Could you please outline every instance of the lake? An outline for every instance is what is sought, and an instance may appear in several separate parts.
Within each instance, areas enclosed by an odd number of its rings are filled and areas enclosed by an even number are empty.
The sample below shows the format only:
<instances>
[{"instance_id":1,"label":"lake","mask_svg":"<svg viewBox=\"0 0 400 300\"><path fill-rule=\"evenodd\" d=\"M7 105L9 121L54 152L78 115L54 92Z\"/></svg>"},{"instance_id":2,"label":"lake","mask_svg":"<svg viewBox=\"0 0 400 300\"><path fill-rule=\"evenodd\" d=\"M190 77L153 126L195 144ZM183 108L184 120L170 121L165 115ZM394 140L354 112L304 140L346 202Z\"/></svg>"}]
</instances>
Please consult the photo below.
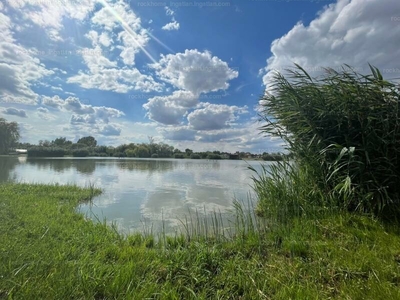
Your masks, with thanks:
<instances>
[{"instance_id":1,"label":"lake","mask_svg":"<svg viewBox=\"0 0 400 300\"><path fill-rule=\"evenodd\" d=\"M185 215L197 212L201 214L216 212L225 214L232 210L232 204L235 198L246 203L252 192L251 183L253 172L247 169L249 164L260 170L260 163L269 164L261 161L221 160L164 159L71 158L33 158L2 156L0 160L0 183L9 180L30 183L45 183L76 184L80 186L86 186L93 185L103 189L103 193L92 200L92 204L80 205L79 210L90 218L101 221L105 219L109 222L113 222L122 232L130 232L142 229L150 224L156 228L162 223L170 228L178 225Z\"/></svg>"}]
</instances>

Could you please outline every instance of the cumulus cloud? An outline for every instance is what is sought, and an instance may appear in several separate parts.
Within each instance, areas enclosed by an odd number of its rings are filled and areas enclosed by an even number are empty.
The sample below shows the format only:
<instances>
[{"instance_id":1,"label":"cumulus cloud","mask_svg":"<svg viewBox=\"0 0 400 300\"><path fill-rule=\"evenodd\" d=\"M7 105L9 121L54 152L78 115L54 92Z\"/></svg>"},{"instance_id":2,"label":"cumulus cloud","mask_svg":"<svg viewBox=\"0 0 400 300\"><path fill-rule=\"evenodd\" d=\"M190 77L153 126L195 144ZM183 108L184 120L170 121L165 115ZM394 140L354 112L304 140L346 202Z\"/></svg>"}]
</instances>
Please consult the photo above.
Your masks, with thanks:
<instances>
[{"instance_id":1,"label":"cumulus cloud","mask_svg":"<svg viewBox=\"0 0 400 300\"><path fill-rule=\"evenodd\" d=\"M272 55L267 61L267 67L263 70L264 74L263 81L268 88L273 76L272 69L282 72L289 67L293 67L293 63L297 63L313 76L317 76L323 72L323 67L331 67L338 70L344 64L348 64L362 73L369 72L368 63L381 68L383 75L388 78L397 77L390 71L400 67L400 61L392 58L400 56L400 48L398 42L400 34L400 27L393 20L393 16L400 16L400 6L397 0L388 0L384 1L378 0L338 0L337 3L326 6L312 22L307 26L301 23L296 24L287 34L272 42L271 49Z\"/></svg>"},{"instance_id":2,"label":"cumulus cloud","mask_svg":"<svg viewBox=\"0 0 400 300\"><path fill-rule=\"evenodd\" d=\"M162 85L154 81L154 79L150 76L142 74L136 69L123 69L112 68L108 69L102 69L101 71L93 73L85 73L81 72L77 75L68 78L67 83L76 83L85 88L93 88L102 90L113 91L119 93L126 93L131 90L144 91L142 92L161 91L162 89Z\"/></svg>"},{"instance_id":3,"label":"cumulus cloud","mask_svg":"<svg viewBox=\"0 0 400 300\"><path fill-rule=\"evenodd\" d=\"M172 9L167 6L165 8L167 17L168 16L171 16L172 18L170 23L168 23L161 28L164 30L170 31L173 30L179 30L180 26L180 24L176 21L174 16L175 14L175 13Z\"/></svg>"},{"instance_id":4,"label":"cumulus cloud","mask_svg":"<svg viewBox=\"0 0 400 300\"><path fill-rule=\"evenodd\" d=\"M109 107L101 106L95 106L83 104L81 102L78 98L70 96L64 100L58 96L48 97L46 96L42 98L42 104L56 109L73 113L70 119L70 124L74 125L81 124L90 124L109 123L110 118L118 118L125 115L123 112L117 109Z\"/></svg>"},{"instance_id":5,"label":"cumulus cloud","mask_svg":"<svg viewBox=\"0 0 400 300\"><path fill-rule=\"evenodd\" d=\"M71 111L80 115L85 114L93 114L94 112L94 108L90 105L86 105L82 104L78 98L74 97L68 97L63 103L63 108L68 111Z\"/></svg>"},{"instance_id":6,"label":"cumulus cloud","mask_svg":"<svg viewBox=\"0 0 400 300\"><path fill-rule=\"evenodd\" d=\"M173 141L194 141L196 132L195 130L191 129L187 126L182 126L178 127L174 126L170 126L168 127L164 127L158 128L158 130L162 135L165 139Z\"/></svg>"},{"instance_id":7,"label":"cumulus cloud","mask_svg":"<svg viewBox=\"0 0 400 300\"><path fill-rule=\"evenodd\" d=\"M42 107L38 107L37 110L38 112L43 113L47 113L50 111L46 108Z\"/></svg>"},{"instance_id":8,"label":"cumulus cloud","mask_svg":"<svg viewBox=\"0 0 400 300\"><path fill-rule=\"evenodd\" d=\"M21 109L14 108L12 107L8 107L10 108L3 109L2 112L4 114L10 115L14 115L20 117L27 118L27 115L25 110Z\"/></svg>"},{"instance_id":9,"label":"cumulus cloud","mask_svg":"<svg viewBox=\"0 0 400 300\"><path fill-rule=\"evenodd\" d=\"M236 129L224 129L215 131L203 132L199 133L199 137L198 141L201 142L213 143L216 142L222 142L227 141L241 143L244 141L241 137L246 135L250 132L249 131L248 129L240 129L234 128Z\"/></svg>"},{"instance_id":10,"label":"cumulus cloud","mask_svg":"<svg viewBox=\"0 0 400 300\"><path fill-rule=\"evenodd\" d=\"M121 49L120 57L122 57L123 61L126 65L134 65L134 59L136 54L143 49L149 40L149 37L146 30L142 28L140 19L131 9L128 3L122 0L115 3L110 3L95 13L91 20L96 25L111 33L120 26L124 29L118 33L118 40L123 44L117 47L117 48ZM120 17L116 18L113 12ZM100 35L99 39L100 43L102 39ZM125 21L120 22L121 19Z\"/></svg>"},{"instance_id":11,"label":"cumulus cloud","mask_svg":"<svg viewBox=\"0 0 400 300\"><path fill-rule=\"evenodd\" d=\"M204 103L202 106L204 108L197 109L190 113L187 118L191 127L196 130L216 130L230 127L230 123L234 121L238 118L238 114L242 114L247 113L247 106L242 107L217 104Z\"/></svg>"},{"instance_id":12,"label":"cumulus cloud","mask_svg":"<svg viewBox=\"0 0 400 300\"><path fill-rule=\"evenodd\" d=\"M57 95L56 95L52 97L44 96L42 98L42 104L44 105L58 109L62 108L62 107L64 104L64 100L63 100Z\"/></svg>"},{"instance_id":13,"label":"cumulus cloud","mask_svg":"<svg viewBox=\"0 0 400 300\"><path fill-rule=\"evenodd\" d=\"M175 30L179 30L180 26L180 24L175 20L171 21L173 22L168 23L162 27L163 30L170 31Z\"/></svg>"},{"instance_id":14,"label":"cumulus cloud","mask_svg":"<svg viewBox=\"0 0 400 300\"><path fill-rule=\"evenodd\" d=\"M163 80L171 84L177 88L188 91L196 95L220 90L226 90L229 86L228 81L238 77L238 72L230 68L227 63L215 56L212 56L210 51L200 52L196 49L192 50L187 50L183 53L163 55L158 63L152 64L150 66L155 69L158 76Z\"/></svg>"},{"instance_id":15,"label":"cumulus cloud","mask_svg":"<svg viewBox=\"0 0 400 300\"><path fill-rule=\"evenodd\" d=\"M148 109L147 115L150 119L166 125L173 125L180 124L185 113L186 113L187 109L171 101L167 101L162 97L153 97L145 104L143 106L147 111Z\"/></svg>"},{"instance_id":16,"label":"cumulus cloud","mask_svg":"<svg viewBox=\"0 0 400 300\"><path fill-rule=\"evenodd\" d=\"M98 131L98 133L106 136L119 136L121 133L121 129L118 125L114 124L107 124L105 125L100 127Z\"/></svg>"},{"instance_id":17,"label":"cumulus cloud","mask_svg":"<svg viewBox=\"0 0 400 300\"><path fill-rule=\"evenodd\" d=\"M38 100L38 95L31 89L31 85L46 76L53 74L54 72L46 69L46 68L34 55L36 49L27 49L16 43L12 30L11 32L12 24L11 19L3 13L0 13L0 31L2 37L0 43L0 97L3 102L31 104L36 104Z\"/></svg>"},{"instance_id":18,"label":"cumulus cloud","mask_svg":"<svg viewBox=\"0 0 400 300\"><path fill-rule=\"evenodd\" d=\"M145 47L149 39L147 31L141 27L141 21L131 9L128 3L121 0L114 3L109 3L93 14L91 20L96 30L92 29L85 36L91 41L93 48L84 48L80 50L83 60L89 71L80 71L79 73L68 78L67 82L79 84L81 87L89 89L97 89L122 93L126 93L132 90L147 92L162 90L163 85L155 81L152 76L143 74L138 69L133 67L135 64L135 55L141 51L147 53ZM122 67L118 65L118 61L109 59L106 54L110 51L104 48L111 46L115 49L121 50L119 55L123 63ZM114 17L116 13L120 16L118 18ZM100 26L101 31L97 30ZM115 36L115 40L111 38Z\"/></svg>"},{"instance_id":19,"label":"cumulus cloud","mask_svg":"<svg viewBox=\"0 0 400 300\"><path fill-rule=\"evenodd\" d=\"M45 29L48 37L55 41L61 41L62 39L59 33L63 26L63 19L66 18L82 21L85 19L89 12L94 9L95 1L23 1L17 0L15 1L6 1L8 7L16 12L22 13L25 21Z\"/></svg>"},{"instance_id":20,"label":"cumulus cloud","mask_svg":"<svg viewBox=\"0 0 400 300\"><path fill-rule=\"evenodd\" d=\"M51 114L47 108L43 107L39 107L35 110L37 111L37 116L44 120L48 121L51 120L55 120L56 118L55 116Z\"/></svg>"}]
</instances>

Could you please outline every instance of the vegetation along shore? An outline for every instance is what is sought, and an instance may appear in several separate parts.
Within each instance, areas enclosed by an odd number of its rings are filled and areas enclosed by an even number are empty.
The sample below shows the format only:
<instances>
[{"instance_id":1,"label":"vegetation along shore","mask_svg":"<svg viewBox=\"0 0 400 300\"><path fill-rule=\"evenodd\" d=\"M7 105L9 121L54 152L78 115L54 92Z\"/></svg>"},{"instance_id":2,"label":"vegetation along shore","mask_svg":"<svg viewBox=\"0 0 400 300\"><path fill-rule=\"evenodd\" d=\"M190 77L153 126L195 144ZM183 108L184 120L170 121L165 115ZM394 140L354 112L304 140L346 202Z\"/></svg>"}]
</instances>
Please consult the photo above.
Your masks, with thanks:
<instances>
[{"instance_id":1,"label":"vegetation along shore","mask_svg":"<svg viewBox=\"0 0 400 300\"><path fill-rule=\"evenodd\" d=\"M277 162L253 175L254 189L258 197L257 206L235 203L231 231L227 230L216 212L207 218L197 216L190 222L183 222L181 230L173 234L143 232L125 236L104 221L90 222L75 209L81 202L89 201L102 191L93 187L8 183L0 184L0 299L364 299L400 299L400 241L399 218L400 158L399 87L384 79L378 69L371 67L371 74L365 75L346 69L341 72L328 69L324 78L312 78L298 65L287 79L277 73L273 92L263 97L262 132L282 138L287 144L291 159Z\"/></svg>"}]
</instances>

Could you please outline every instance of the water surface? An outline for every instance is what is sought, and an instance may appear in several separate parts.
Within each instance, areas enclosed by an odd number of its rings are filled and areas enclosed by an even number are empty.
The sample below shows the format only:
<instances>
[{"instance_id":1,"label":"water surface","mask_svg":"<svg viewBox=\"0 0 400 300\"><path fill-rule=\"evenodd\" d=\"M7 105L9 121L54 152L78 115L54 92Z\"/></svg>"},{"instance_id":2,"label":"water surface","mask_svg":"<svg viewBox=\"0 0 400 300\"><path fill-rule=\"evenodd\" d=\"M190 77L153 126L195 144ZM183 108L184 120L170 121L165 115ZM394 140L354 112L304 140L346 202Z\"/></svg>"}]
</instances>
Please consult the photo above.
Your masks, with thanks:
<instances>
[{"instance_id":1,"label":"water surface","mask_svg":"<svg viewBox=\"0 0 400 300\"><path fill-rule=\"evenodd\" d=\"M261 162L255 161L250 162L230 160L150 159L81 158L42 158L34 159L23 157L0 157L0 181L13 180L20 182L37 183L53 183L66 184L71 183L83 186L94 185L103 189L103 194L95 198L91 204L81 205L80 210L91 218L113 222L123 231L141 230L146 225L153 224L157 227L161 220L169 226L174 226L189 212L209 213L214 211L224 213L232 209L232 203L235 198L239 200L246 200L251 192L251 178L252 172L247 168L249 164L259 169Z\"/></svg>"}]
</instances>

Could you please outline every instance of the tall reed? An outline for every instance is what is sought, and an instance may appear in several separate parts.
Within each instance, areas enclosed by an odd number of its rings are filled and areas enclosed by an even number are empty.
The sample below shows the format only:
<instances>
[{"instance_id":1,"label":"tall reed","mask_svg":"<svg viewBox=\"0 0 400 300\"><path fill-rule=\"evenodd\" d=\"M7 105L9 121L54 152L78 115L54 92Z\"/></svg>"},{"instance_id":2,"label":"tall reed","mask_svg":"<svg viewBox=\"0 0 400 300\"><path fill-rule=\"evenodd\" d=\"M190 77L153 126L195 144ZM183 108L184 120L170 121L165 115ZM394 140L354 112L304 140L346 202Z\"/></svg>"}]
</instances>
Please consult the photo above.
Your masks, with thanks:
<instances>
[{"instance_id":1,"label":"tall reed","mask_svg":"<svg viewBox=\"0 0 400 300\"><path fill-rule=\"evenodd\" d=\"M379 214L391 218L399 212L400 172L400 131L399 112L400 90L396 84L385 80L377 68L370 66L371 74L364 75L356 72L346 65L341 72L327 68L324 77L313 78L297 64L295 69L289 70L287 78L278 72L271 87L271 93L266 93L262 98L262 111L261 118L267 123L260 128L264 133L282 138L286 143L290 152L293 156L293 165L285 163L271 170L273 179L256 181L257 189L261 194L260 209L272 209L279 210L279 214L286 212L301 214L309 203L318 204L323 207L332 206L354 211ZM284 190L286 195L280 200L271 198L273 192L277 198ZM301 184L307 181L309 186ZM262 192L262 184L266 188ZM294 199L298 196L306 198Z\"/></svg>"}]
</instances>

